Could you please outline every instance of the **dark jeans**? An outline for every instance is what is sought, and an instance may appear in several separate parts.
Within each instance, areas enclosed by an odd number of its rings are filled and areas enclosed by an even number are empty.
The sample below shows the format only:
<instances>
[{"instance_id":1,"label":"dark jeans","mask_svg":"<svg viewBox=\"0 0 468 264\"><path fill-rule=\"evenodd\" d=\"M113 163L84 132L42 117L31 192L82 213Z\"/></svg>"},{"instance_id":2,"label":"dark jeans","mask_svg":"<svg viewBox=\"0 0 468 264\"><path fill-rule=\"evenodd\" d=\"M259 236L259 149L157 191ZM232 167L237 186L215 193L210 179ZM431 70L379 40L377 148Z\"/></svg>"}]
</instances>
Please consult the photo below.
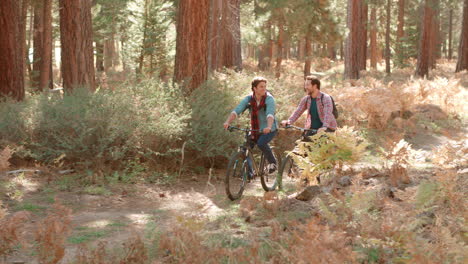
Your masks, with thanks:
<instances>
[{"instance_id":1,"label":"dark jeans","mask_svg":"<svg viewBox=\"0 0 468 264\"><path fill-rule=\"evenodd\" d=\"M269 163L272 163L277 164L277 162L269 145L268 144L276 135L278 133L278 129L274 131L267 134L262 134L257 141L256 144L263 153L266 159ZM249 170L251 177L253 174L253 170L252 161L249 157L247 160L249 168Z\"/></svg>"}]
</instances>

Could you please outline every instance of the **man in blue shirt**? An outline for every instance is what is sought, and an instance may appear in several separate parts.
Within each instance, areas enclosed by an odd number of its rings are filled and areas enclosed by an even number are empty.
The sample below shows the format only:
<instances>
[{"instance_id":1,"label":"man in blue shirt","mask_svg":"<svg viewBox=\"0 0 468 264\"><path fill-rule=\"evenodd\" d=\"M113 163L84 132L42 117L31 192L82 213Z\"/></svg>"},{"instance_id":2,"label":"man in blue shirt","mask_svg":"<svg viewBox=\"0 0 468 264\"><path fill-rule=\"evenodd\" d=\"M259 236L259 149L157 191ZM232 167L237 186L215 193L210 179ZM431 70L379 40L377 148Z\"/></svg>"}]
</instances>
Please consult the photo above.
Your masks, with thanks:
<instances>
[{"instance_id":1,"label":"man in blue shirt","mask_svg":"<svg viewBox=\"0 0 468 264\"><path fill-rule=\"evenodd\" d=\"M251 119L251 129L254 130L259 130L260 133L253 131L251 134L253 140L265 155L265 157L269 163L268 168L270 173L276 172L277 162L268 143L272 140L277 133L277 126L275 118L275 101L272 95L267 90L267 80L262 77L255 77L251 84L252 93L244 98L234 110L233 110L224 124L224 129L227 129L232 121L237 118L238 115L242 113L248 108L250 109Z\"/></svg>"}]
</instances>

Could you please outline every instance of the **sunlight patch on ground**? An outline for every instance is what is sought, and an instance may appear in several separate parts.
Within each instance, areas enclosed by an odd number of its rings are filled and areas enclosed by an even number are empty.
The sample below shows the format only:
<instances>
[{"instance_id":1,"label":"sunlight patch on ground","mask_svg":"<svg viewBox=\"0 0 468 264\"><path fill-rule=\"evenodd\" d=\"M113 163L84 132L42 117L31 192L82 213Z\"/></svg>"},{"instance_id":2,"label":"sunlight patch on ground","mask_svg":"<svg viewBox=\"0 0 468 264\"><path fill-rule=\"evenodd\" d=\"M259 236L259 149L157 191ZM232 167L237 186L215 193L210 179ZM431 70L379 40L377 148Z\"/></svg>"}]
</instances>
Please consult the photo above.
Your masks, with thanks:
<instances>
[{"instance_id":1,"label":"sunlight patch on ground","mask_svg":"<svg viewBox=\"0 0 468 264\"><path fill-rule=\"evenodd\" d=\"M112 223L110 220L106 220L103 219L99 220L98 220L87 223L85 226L92 228L102 228L107 226Z\"/></svg>"},{"instance_id":2,"label":"sunlight patch on ground","mask_svg":"<svg viewBox=\"0 0 468 264\"><path fill-rule=\"evenodd\" d=\"M221 214L225 211L216 204L217 201L213 200L202 193L192 191L188 193L183 193L170 197L169 200L159 209L176 211L181 214L189 216L213 216Z\"/></svg>"},{"instance_id":3,"label":"sunlight patch on ground","mask_svg":"<svg viewBox=\"0 0 468 264\"><path fill-rule=\"evenodd\" d=\"M39 188L39 184L37 182L33 182L29 179L25 177L24 178L24 174L21 174L16 177L12 179L12 182L16 184L17 186L21 186L28 192L35 192Z\"/></svg>"},{"instance_id":4,"label":"sunlight patch on ground","mask_svg":"<svg viewBox=\"0 0 468 264\"><path fill-rule=\"evenodd\" d=\"M139 213L141 214L126 214L126 217L131 220L134 224L139 224L143 225L148 223L150 220L152 216L152 215L144 213Z\"/></svg>"}]
</instances>

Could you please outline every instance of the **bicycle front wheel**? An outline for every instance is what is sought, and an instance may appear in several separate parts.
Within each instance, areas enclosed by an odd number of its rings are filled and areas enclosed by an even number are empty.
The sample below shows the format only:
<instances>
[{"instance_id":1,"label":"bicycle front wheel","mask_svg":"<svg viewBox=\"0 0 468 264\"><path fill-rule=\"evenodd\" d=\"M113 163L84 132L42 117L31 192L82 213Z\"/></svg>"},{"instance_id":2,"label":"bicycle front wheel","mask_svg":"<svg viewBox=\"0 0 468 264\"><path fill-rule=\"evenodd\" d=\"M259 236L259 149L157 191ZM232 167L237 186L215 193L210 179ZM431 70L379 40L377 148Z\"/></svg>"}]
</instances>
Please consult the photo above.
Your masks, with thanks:
<instances>
[{"instance_id":1,"label":"bicycle front wheel","mask_svg":"<svg viewBox=\"0 0 468 264\"><path fill-rule=\"evenodd\" d=\"M247 161L243 152L236 152L231 158L229 162L226 174L225 183L225 187L226 193L229 199L233 201L240 198L244 190L248 175L248 166Z\"/></svg>"},{"instance_id":2,"label":"bicycle front wheel","mask_svg":"<svg viewBox=\"0 0 468 264\"><path fill-rule=\"evenodd\" d=\"M264 190L268 192L269 191L273 191L277 188L278 184L278 171L274 172L276 173L270 174L268 173L267 164L263 154L262 153L262 158L261 165L263 165L263 173L261 173L261 184ZM277 155L273 152L273 156L274 155L276 160Z\"/></svg>"},{"instance_id":3,"label":"bicycle front wheel","mask_svg":"<svg viewBox=\"0 0 468 264\"><path fill-rule=\"evenodd\" d=\"M291 178L300 178L301 174L301 170L300 169L295 163L293 158L289 156L286 156L283 160L279 169L278 174L279 189L281 190L283 186L282 185L283 179L290 177Z\"/></svg>"}]
</instances>

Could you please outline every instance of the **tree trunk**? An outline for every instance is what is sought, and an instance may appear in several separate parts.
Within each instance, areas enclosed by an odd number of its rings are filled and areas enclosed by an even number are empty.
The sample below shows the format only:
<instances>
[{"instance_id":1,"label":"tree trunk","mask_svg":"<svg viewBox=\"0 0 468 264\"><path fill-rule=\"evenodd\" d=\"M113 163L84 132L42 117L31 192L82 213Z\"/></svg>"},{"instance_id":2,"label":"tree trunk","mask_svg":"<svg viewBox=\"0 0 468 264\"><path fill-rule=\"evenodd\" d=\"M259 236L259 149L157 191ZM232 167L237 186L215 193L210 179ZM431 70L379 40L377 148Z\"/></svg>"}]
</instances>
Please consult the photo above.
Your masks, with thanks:
<instances>
[{"instance_id":1,"label":"tree trunk","mask_svg":"<svg viewBox=\"0 0 468 264\"><path fill-rule=\"evenodd\" d=\"M368 6L365 1L362 3L361 18L361 37L360 42L361 40L361 47L359 56L360 60L359 70L366 70L367 52L367 34L368 14Z\"/></svg>"},{"instance_id":2,"label":"tree trunk","mask_svg":"<svg viewBox=\"0 0 468 264\"><path fill-rule=\"evenodd\" d=\"M273 41L271 38L271 22L267 21L265 24L267 36L267 38L264 44L260 47L259 56L258 68L263 71L269 69L273 54Z\"/></svg>"},{"instance_id":3,"label":"tree trunk","mask_svg":"<svg viewBox=\"0 0 468 264\"><path fill-rule=\"evenodd\" d=\"M26 64L29 78L30 84L31 86L32 80L32 63L30 59L29 53L31 48L33 34L34 30L33 31L34 25L34 5L29 1L28 1L30 4L30 13L29 32L27 44L26 49Z\"/></svg>"},{"instance_id":4,"label":"tree trunk","mask_svg":"<svg viewBox=\"0 0 468 264\"><path fill-rule=\"evenodd\" d=\"M422 24L421 28L422 30L420 37L420 41L418 55L418 59L415 74L421 77L428 76L429 68L429 53L431 52L430 45L431 36L432 30L432 24L433 16L434 12L432 8L434 5L434 0L425 0L424 12L423 17Z\"/></svg>"},{"instance_id":5,"label":"tree trunk","mask_svg":"<svg viewBox=\"0 0 468 264\"><path fill-rule=\"evenodd\" d=\"M19 49L22 55L21 57L21 61L23 70L23 74L25 77L26 71L27 54L26 49L26 31L27 17L27 13L29 5L29 0L22 0L21 3L21 11L19 29L20 30L19 35L19 42L18 40L19 45Z\"/></svg>"},{"instance_id":6,"label":"tree trunk","mask_svg":"<svg viewBox=\"0 0 468 264\"><path fill-rule=\"evenodd\" d=\"M376 69L377 69L377 33L376 14L376 8L372 6L371 12L371 16L370 20L371 25L370 36L370 60L371 68Z\"/></svg>"},{"instance_id":7,"label":"tree trunk","mask_svg":"<svg viewBox=\"0 0 468 264\"><path fill-rule=\"evenodd\" d=\"M10 97L18 101L23 100L25 95L24 84L23 64L21 59L24 55L21 50L17 48L17 42L20 36L20 18L21 12L19 4L17 0L2 0L2 4L0 4L0 27L3 31L0 35L0 98Z\"/></svg>"},{"instance_id":8,"label":"tree trunk","mask_svg":"<svg viewBox=\"0 0 468 264\"><path fill-rule=\"evenodd\" d=\"M452 58L453 52L452 43L452 39L453 21L453 10L452 8L449 12L449 24L448 41L448 59L451 60Z\"/></svg>"},{"instance_id":9,"label":"tree trunk","mask_svg":"<svg viewBox=\"0 0 468 264\"><path fill-rule=\"evenodd\" d=\"M221 64L217 66L221 68L223 67L234 68L239 71L242 69L241 45L240 26L240 0L225 0L224 4L221 29L222 33L221 41L222 45L219 50L223 53Z\"/></svg>"},{"instance_id":10,"label":"tree trunk","mask_svg":"<svg viewBox=\"0 0 468 264\"><path fill-rule=\"evenodd\" d=\"M104 55L104 45L102 41L103 40L100 40L95 42L96 48L96 71L99 72L103 72L104 70L104 59L103 61Z\"/></svg>"},{"instance_id":11,"label":"tree trunk","mask_svg":"<svg viewBox=\"0 0 468 264\"><path fill-rule=\"evenodd\" d=\"M232 55L233 61L227 64L228 67L234 67L238 71L242 70L241 36L240 23L240 12L241 8L240 6L241 0L231 0L229 7L230 12L229 19L229 27L227 27L231 29L230 35L233 47L232 50Z\"/></svg>"},{"instance_id":12,"label":"tree trunk","mask_svg":"<svg viewBox=\"0 0 468 264\"><path fill-rule=\"evenodd\" d=\"M337 59L337 55L335 47L335 43L331 41L327 44L328 52L328 56L331 60L335 60Z\"/></svg>"},{"instance_id":13,"label":"tree trunk","mask_svg":"<svg viewBox=\"0 0 468 264\"><path fill-rule=\"evenodd\" d=\"M348 0L347 22L347 26L349 30L348 36L346 40L345 55L345 68L344 77L347 79L359 79L359 55L361 47L360 41L361 35L360 27L361 23L360 14L362 2L361 0Z\"/></svg>"},{"instance_id":14,"label":"tree trunk","mask_svg":"<svg viewBox=\"0 0 468 264\"><path fill-rule=\"evenodd\" d=\"M305 55L304 56L305 52L305 40L303 39L299 39L298 44L298 60L303 60Z\"/></svg>"},{"instance_id":15,"label":"tree trunk","mask_svg":"<svg viewBox=\"0 0 468 264\"><path fill-rule=\"evenodd\" d=\"M342 60L343 62L344 58L344 48L343 41L340 41L340 60Z\"/></svg>"},{"instance_id":16,"label":"tree trunk","mask_svg":"<svg viewBox=\"0 0 468 264\"><path fill-rule=\"evenodd\" d=\"M403 59L404 55L403 54L402 43L402 39L404 36L404 20L405 4L405 0L398 0L398 20L397 31L397 35L396 42L397 40L396 47L396 57L400 59Z\"/></svg>"},{"instance_id":17,"label":"tree trunk","mask_svg":"<svg viewBox=\"0 0 468 264\"><path fill-rule=\"evenodd\" d=\"M190 93L202 84L207 78L208 62L207 64L208 44L208 40L209 0L180 0L178 5L177 26L176 52L174 74L174 82L183 83L186 92Z\"/></svg>"},{"instance_id":18,"label":"tree trunk","mask_svg":"<svg viewBox=\"0 0 468 264\"><path fill-rule=\"evenodd\" d=\"M111 69L112 71L114 66L115 48L114 35L112 34L110 39L108 39L104 40L104 70L108 73Z\"/></svg>"},{"instance_id":19,"label":"tree trunk","mask_svg":"<svg viewBox=\"0 0 468 264\"><path fill-rule=\"evenodd\" d=\"M91 7L92 2L88 0L60 0L60 21L61 43L61 54L62 66L63 86L65 90L69 92L78 87L86 87L93 91L95 90L95 75L93 59L93 43L92 30Z\"/></svg>"},{"instance_id":20,"label":"tree trunk","mask_svg":"<svg viewBox=\"0 0 468 264\"><path fill-rule=\"evenodd\" d=\"M385 42L386 48L385 55L386 69L386 73L389 74L390 74L391 70L390 61L390 31L391 11L391 0L387 0L387 4L386 15L387 15L386 20L386 29Z\"/></svg>"},{"instance_id":21,"label":"tree trunk","mask_svg":"<svg viewBox=\"0 0 468 264\"><path fill-rule=\"evenodd\" d=\"M440 24L439 19L440 21L439 14L440 14L439 9L439 0L433 0L434 6L432 6L433 10L433 16L431 29L432 31L430 37L430 46L429 61L429 65L431 69L435 69L437 59L440 58Z\"/></svg>"},{"instance_id":22,"label":"tree trunk","mask_svg":"<svg viewBox=\"0 0 468 264\"><path fill-rule=\"evenodd\" d=\"M460 42L458 55L458 59L456 68L456 72L459 72L464 70L468 70L468 0L465 0L464 3L463 14L462 29L460 37Z\"/></svg>"},{"instance_id":23,"label":"tree trunk","mask_svg":"<svg viewBox=\"0 0 468 264\"><path fill-rule=\"evenodd\" d=\"M43 15L44 7L43 0L34 0L34 20L33 47L34 51L33 58L33 66L32 81L31 86L36 88L38 91L42 91L42 87L39 86L40 80L40 73L42 65L43 53L42 55L43 49Z\"/></svg>"},{"instance_id":24,"label":"tree trunk","mask_svg":"<svg viewBox=\"0 0 468 264\"><path fill-rule=\"evenodd\" d=\"M43 13L42 11L43 19L43 34L42 41L43 39L42 48L43 49L42 54L43 56L40 70L39 87L41 91L48 88L51 80L50 78L51 74L52 52L52 0L44 0Z\"/></svg>"},{"instance_id":25,"label":"tree trunk","mask_svg":"<svg viewBox=\"0 0 468 264\"><path fill-rule=\"evenodd\" d=\"M277 55L276 62L275 77L278 78L281 76L281 65L283 57L283 50L284 34L284 30L282 20L280 20L278 24L279 34L278 32L277 47Z\"/></svg>"},{"instance_id":26,"label":"tree trunk","mask_svg":"<svg viewBox=\"0 0 468 264\"><path fill-rule=\"evenodd\" d=\"M305 41L305 54L304 73L304 77L310 75L311 71L311 59L312 53L311 36L311 32L309 31L306 36Z\"/></svg>"},{"instance_id":27,"label":"tree trunk","mask_svg":"<svg viewBox=\"0 0 468 264\"><path fill-rule=\"evenodd\" d=\"M151 0L145 0L144 13L144 14L143 37L139 60L139 64L137 69L136 70L137 75L139 75L143 74L144 59L145 57L146 51L148 47L147 37L148 33L148 29L149 11L149 1Z\"/></svg>"}]
</instances>

